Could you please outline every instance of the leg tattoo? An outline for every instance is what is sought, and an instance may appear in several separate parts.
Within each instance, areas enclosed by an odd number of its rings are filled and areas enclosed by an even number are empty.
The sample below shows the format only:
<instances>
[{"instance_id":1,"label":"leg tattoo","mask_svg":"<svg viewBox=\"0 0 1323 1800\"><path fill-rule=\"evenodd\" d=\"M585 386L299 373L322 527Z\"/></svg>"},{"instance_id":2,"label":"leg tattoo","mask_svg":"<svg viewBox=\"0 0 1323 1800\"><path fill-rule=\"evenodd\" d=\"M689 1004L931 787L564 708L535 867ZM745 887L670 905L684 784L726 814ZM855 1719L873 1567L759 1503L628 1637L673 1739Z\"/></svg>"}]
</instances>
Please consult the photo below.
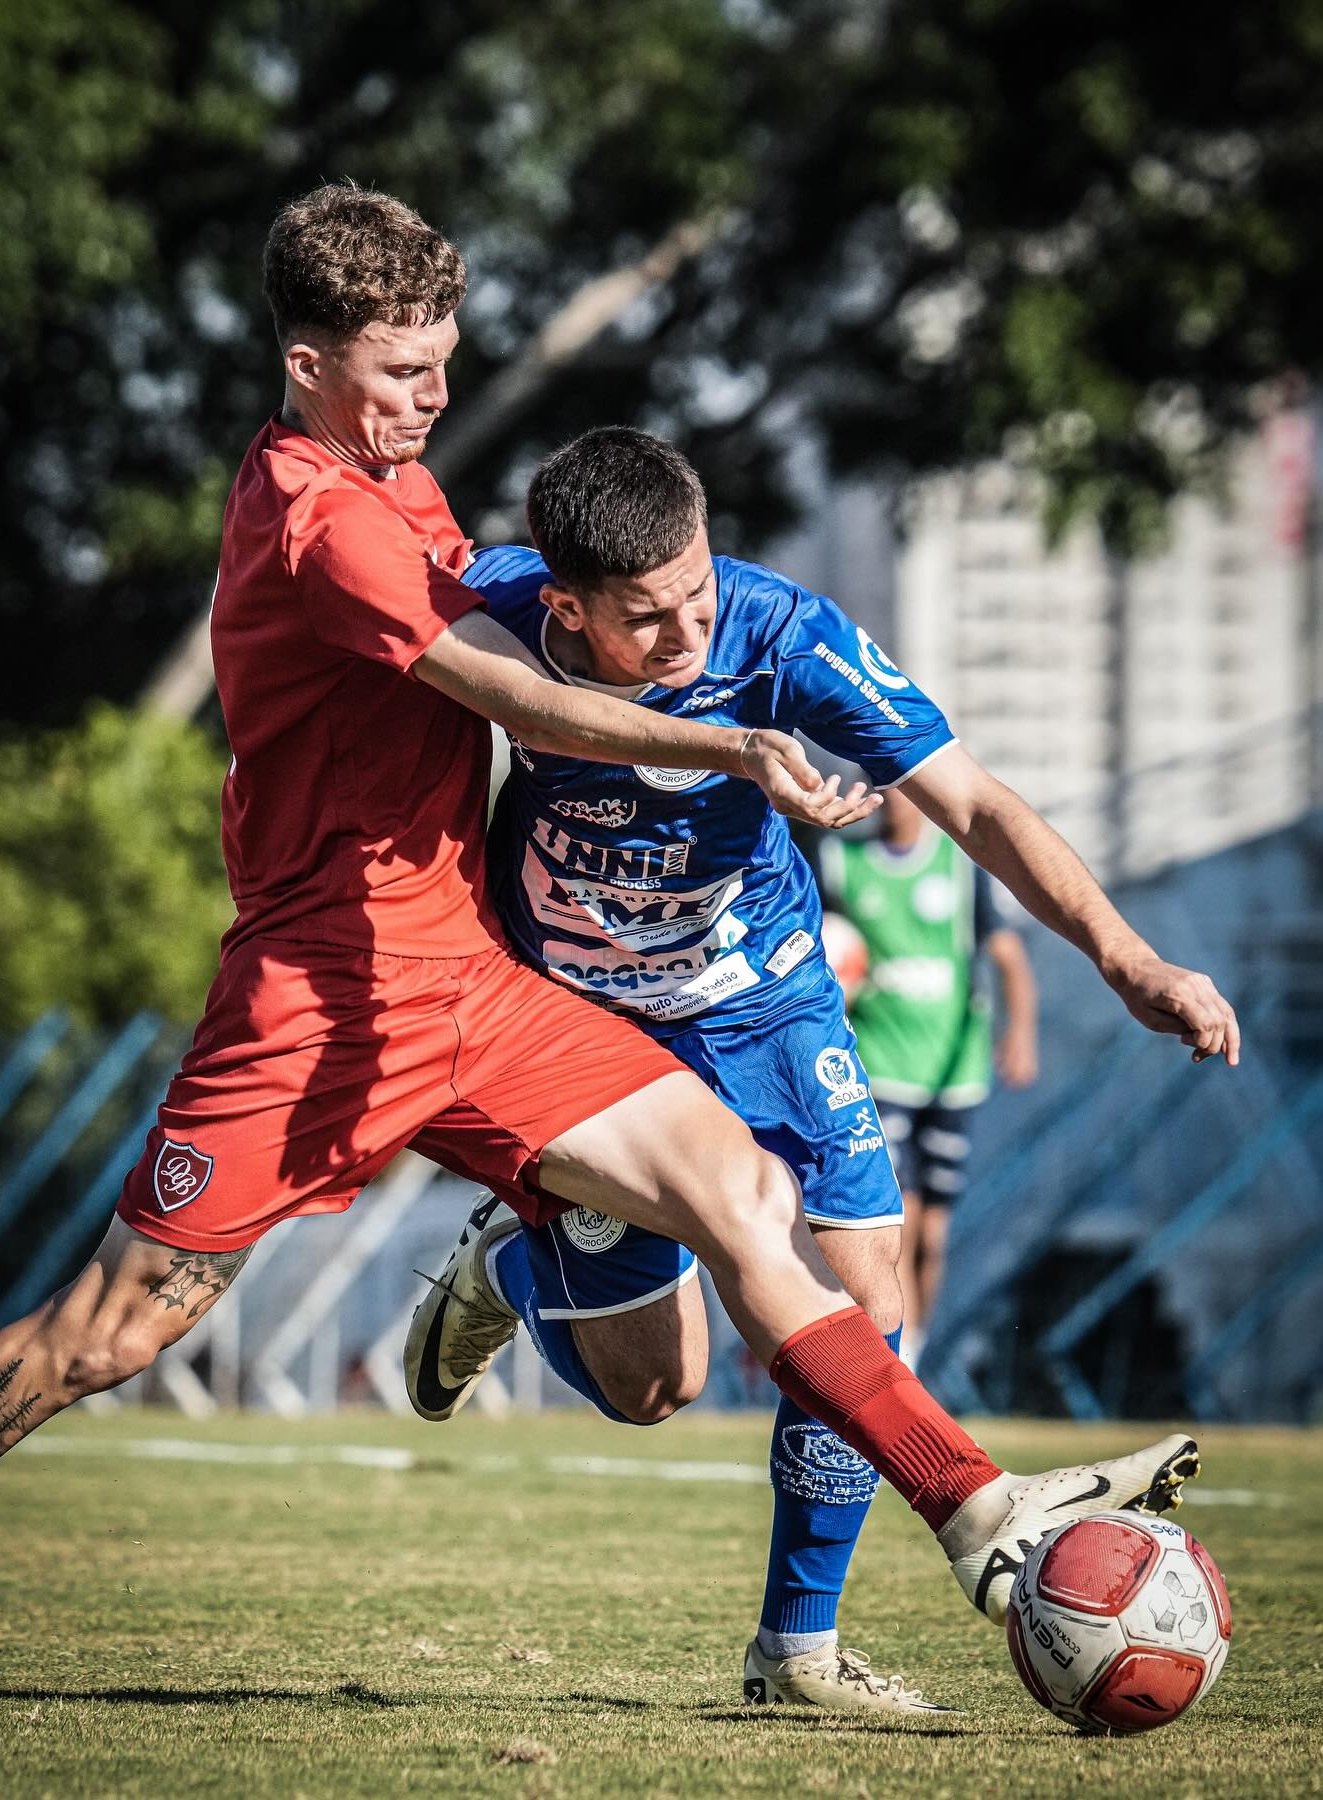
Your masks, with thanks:
<instances>
[{"instance_id":1,"label":"leg tattoo","mask_svg":"<svg viewBox=\"0 0 1323 1800\"><path fill-rule=\"evenodd\" d=\"M159 1300L168 1311L175 1308L186 1309L185 1318L191 1321L227 1289L251 1253L253 1245L228 1252L180 1253L172 1257L169 1271L147 1285L147 1292Z\"/></svg>"},{"instance_id":2,"label":"leg tattoo","mask_svg":"<svg viewBox=\"0 0 1323 1800\"><path fill-rule=\"evenodd\" d=\"M10 1395L9 1391L23 1364L23 1358L16 1358L0 1369L0 1436L15 1430L21 1436L26 1428L28 1419L41 1398L40 1392L19 1397Z\"/></svg>"}]
</instances>

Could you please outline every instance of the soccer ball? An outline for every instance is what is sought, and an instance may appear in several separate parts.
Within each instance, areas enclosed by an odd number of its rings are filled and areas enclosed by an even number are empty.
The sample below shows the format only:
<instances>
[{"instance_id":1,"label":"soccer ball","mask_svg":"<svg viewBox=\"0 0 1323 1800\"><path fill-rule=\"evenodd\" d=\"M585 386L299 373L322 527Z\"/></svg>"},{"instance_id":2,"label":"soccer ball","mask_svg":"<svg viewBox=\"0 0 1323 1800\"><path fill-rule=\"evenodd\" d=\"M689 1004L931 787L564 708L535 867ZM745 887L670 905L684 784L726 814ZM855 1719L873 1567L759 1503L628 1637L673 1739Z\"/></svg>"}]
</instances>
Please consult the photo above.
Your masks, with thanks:
<instances>
[{"instance_id":1,"label":"soccer ball","mask_svg":"<svg viewBox=\"0 0 1323 1800\"><path fill-rule=\"evenodd\" d=\"M1028 1555L1013 1584L1007 1619L1009 1647L1015 1668L1034 1699L1058 1716L1090 1732L1139 1732L1169 1723L1209 1691L1226 1660L1232 1619L1223 1578L1208 1551L1177 1523L1130 1512L1098 1514L1051 1531Z\"/></svg>"},{"instance_id":2,"label":"soccer ball","mask_svg":"<svg viewBox=\"0 0 1323 1800\"><path fill-rule=\"evenodd\" d=\"M869 974L870 961L867 943L855 925L844 914L824 912L821 939L827 962L841 987L848 1003L853 1001L863 986Z\"/></svg>"}]
</instances>

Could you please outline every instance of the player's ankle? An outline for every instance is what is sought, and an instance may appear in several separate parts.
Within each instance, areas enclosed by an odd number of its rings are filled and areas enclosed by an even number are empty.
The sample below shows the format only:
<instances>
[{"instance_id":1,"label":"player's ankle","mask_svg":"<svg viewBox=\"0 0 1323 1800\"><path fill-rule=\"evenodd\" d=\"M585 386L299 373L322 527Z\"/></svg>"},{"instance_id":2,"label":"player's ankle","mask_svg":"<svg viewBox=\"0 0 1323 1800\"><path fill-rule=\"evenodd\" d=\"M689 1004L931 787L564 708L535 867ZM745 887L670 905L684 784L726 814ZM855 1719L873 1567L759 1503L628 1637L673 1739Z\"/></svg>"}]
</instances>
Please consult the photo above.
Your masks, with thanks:
<instances>
[{"instance_id":1,"label":"player's ankle","mask_svg":"<svg viewBox=\"0 0 1323 1800\"><path fill-rule=\"evenodd\" d=\"M1019 1477L1005 1471L1001 1471L964 1500L937 1532L938 1542L949 1561L955 1561L985 1543L1005 1517L1010 1505L1011 1492Z\"/></svg>"},{"instance_id":2,"label":"player's ankle","mask_svg":"<svg viewBox=\"0 0 1323 1800\"><path fill-rule=\"evenodd\" d=\"M757 1646L764 1656L782 1661L834 1645L839 1639L835 1628L820 1631L800 1632L779 1632L760 1624L756 1636Z\"/></svg>"}]
</instances>

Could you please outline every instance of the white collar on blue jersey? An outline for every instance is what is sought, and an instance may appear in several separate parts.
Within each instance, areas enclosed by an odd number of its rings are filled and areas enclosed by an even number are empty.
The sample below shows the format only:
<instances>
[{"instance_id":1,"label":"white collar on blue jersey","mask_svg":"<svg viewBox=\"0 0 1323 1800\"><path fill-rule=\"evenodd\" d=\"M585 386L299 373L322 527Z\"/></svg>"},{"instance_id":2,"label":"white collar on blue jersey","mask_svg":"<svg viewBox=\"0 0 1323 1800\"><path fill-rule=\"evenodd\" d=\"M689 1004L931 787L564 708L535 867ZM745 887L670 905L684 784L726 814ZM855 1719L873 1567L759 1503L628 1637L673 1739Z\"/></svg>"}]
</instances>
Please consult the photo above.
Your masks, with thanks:
<instances>
[{"instance_id":1,"label":"white collar on blue jersey","mask_svg":"<svg viewBox=\"0 0 1323 1800\"><path fill-rule=\"evenodd\" d=\"M564 668L554 654L550 646L549 629L554 615L548 610L543 618L541 630L541 644L543 655L552 668L566 683L625 700L636 700L651 692L655 684L648 682L626 686L608 684L574 674Z\"/></svg>"}]
</instances>

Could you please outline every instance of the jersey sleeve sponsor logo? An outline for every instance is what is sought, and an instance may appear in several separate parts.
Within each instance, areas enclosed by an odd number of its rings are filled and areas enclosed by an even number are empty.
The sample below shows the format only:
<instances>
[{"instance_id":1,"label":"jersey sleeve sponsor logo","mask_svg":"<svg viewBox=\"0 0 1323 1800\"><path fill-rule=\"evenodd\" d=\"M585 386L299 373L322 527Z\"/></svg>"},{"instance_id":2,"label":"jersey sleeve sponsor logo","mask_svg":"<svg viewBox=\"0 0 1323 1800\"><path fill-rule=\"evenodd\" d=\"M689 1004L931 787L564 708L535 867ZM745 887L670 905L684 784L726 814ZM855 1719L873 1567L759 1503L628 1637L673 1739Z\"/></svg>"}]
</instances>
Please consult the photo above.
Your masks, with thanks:
<instances>
[{"instance_id":1,"label":"jersey sleeve sponsor logo","mask_svg":"<svg viewBox=\"0 0 1323 1800\"><path fill-rule=\"evenodd\" d=\"M627 1229L627 1223L606 1213L575 1206L559 1216L558 1224L565 1237L573 1247L586 1254L600 1254L614 1247L623 1237Z\"/></svg>"},{"instance_id":2,"label":"jersey sleeve sponsor logo","mask_svg":"<svg viewBox=\"0 0 1323 1800\"><path fill-rule=\"evenodd\" d=\"M865 670L878 684L891 690L900 691L909 688L911 684L862 627L855 627L861 661Z\"/></svg>"},{"instance_id":3,"label":"jersey sleeve sponsor logo","mask_svg":"<svg viewBox=\"0 0 1323 1800\"><path fill-rule=\"evenodd\" d=\"M620 829L631 823L637 814L637 802L621 797L605 797L592 801L569 799L552 800L549 808L559 815L609 829Z\"/></svg>"},{"instance_id":4,"label":"jersey sleeve sponsor logo","mask_svg":"<svg viewBox=\"0 0 1323 1800\"><path fill-rule=\"evenodd\" d=\"M676 792L694 788L707 779L712 772L704 769L670 769L648 765L634 765L634 773L648 786L661 791Z\"/></svg>"},{"instance_id":5,"label":"jersey sleeve sponsor logo","mask_svg":"<svg viewBox=\"0 0 1323 1800\"><path fill-rule=\"evenodd\" d=\"M153 1186L156 1199L163 1212L170 1213L195 1200L206 1188L214 1170L214 1158L200 1151L191 1143L178 1143L167 1138L158 1153L153 1170Z\"/></svg>"},{"instance_id":6,"label":"jersey sleeve sponsor logo","mask_svg":"<svg viewBox=\"0 0 1323 1800\"><path fill-rule=\"evenodd\" d=\"M862 672L824 642L820 641L815 645L813 653L847 681L878 709L893 724L902 729L908 728L909 721L876 686ZM905 680L902 685L909 686Z\"/></svg>"},{"instance_id":7,"label":"jersey sleeve sponsor logo","mask_svg":"<svg viewBox=\"0 0 1323 1800\"><path fill-rule=\"evenodd\" d=\"M929 1003L943 1003L950 999L954 991L956 972L954 964L948 958L928 956L906 956L878 960L870 969L870 979L876 988L908 1000Z\"/></svg>"},{"instance_id":8,"label":"jersey sleeve sponsor logo","mask_svg":"<svg viewBox=\"0 0 1323 1800\"><path fill-rule=\"evenodd\" d=\"M858 1106L870 1098L868 1086L859 1079L859 1071L850 1050L829 1046L821 1051L815 1060L815 1075L828 1094L828 1108L834 1112L848 1106Z\"/></svg>"}]
</instances>

